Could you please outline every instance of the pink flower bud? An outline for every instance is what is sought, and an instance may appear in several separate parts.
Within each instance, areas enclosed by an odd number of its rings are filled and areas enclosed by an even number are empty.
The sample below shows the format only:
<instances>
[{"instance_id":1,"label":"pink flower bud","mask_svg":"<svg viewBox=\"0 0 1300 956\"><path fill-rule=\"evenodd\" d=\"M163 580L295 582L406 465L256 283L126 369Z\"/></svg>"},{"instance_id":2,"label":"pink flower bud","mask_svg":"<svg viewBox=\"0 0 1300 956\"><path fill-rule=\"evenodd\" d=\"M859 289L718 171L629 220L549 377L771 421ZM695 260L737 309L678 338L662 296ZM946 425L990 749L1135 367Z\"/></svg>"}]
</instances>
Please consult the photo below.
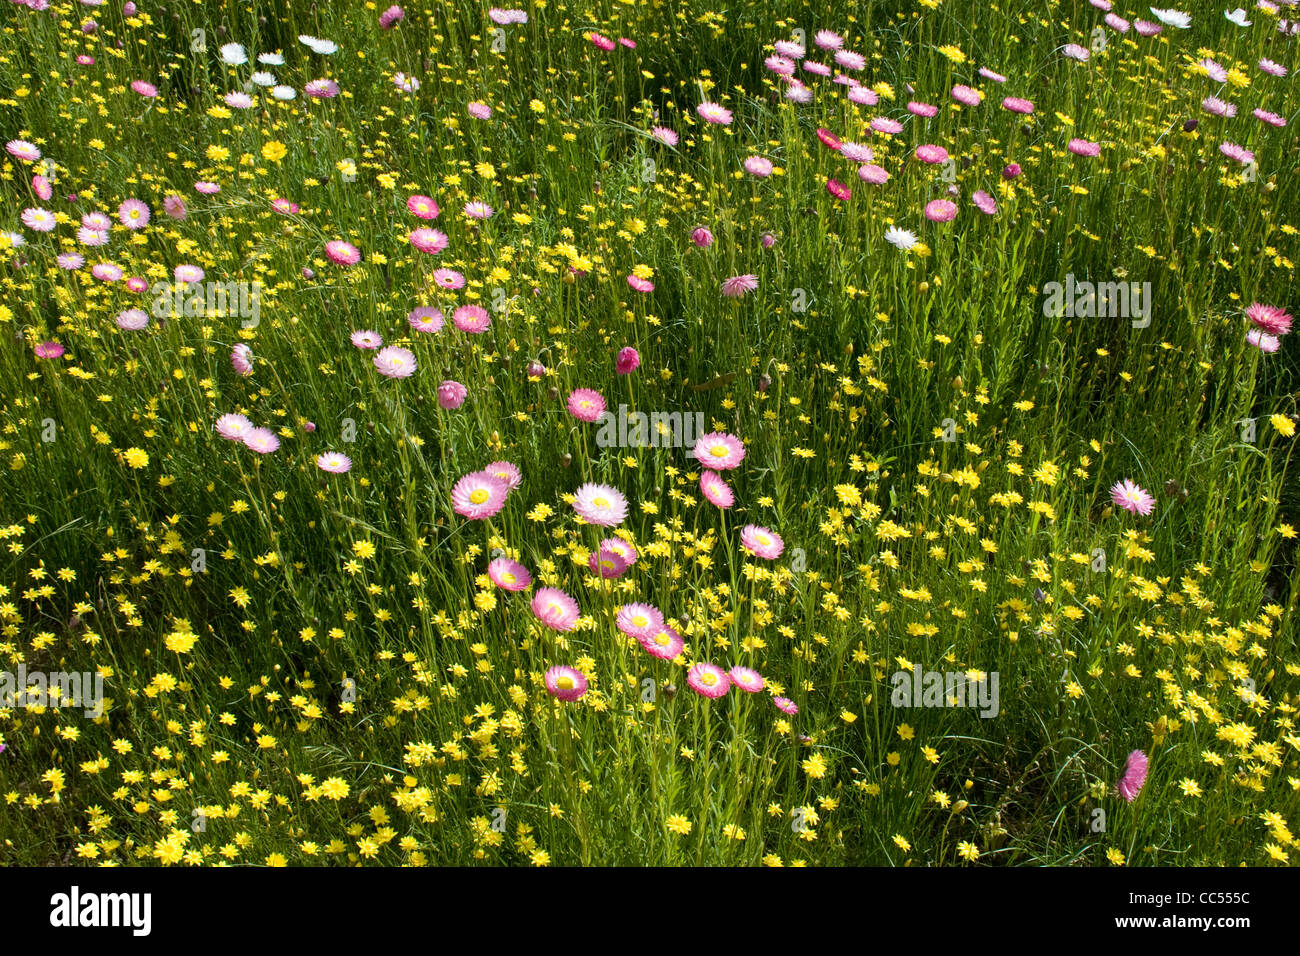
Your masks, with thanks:
<instances>
[{"instance_id":1,"label":"pink flower bud","mask_svg":"<svg viewBox=\"0 0 1300 956\"><path fill-rule=\"evenodd\" d=\"M636 369L640 364L640 357L636 349L629 346L621 349L617 355L616 364L616 372L619 374L628 374Z\"/></svg>"},{"instance_id":2,"label":"pink flower bud","mask_svg":"<svg viewBox=\"0 0 1300 956\"><path fill-rule=\"evenodd\" d=\"M450 380L445 380L438 386L438 401L441 408L451 410L458 409L464 402L468 393L467 388L460 383Z\"/></svg>"}]
</instances>

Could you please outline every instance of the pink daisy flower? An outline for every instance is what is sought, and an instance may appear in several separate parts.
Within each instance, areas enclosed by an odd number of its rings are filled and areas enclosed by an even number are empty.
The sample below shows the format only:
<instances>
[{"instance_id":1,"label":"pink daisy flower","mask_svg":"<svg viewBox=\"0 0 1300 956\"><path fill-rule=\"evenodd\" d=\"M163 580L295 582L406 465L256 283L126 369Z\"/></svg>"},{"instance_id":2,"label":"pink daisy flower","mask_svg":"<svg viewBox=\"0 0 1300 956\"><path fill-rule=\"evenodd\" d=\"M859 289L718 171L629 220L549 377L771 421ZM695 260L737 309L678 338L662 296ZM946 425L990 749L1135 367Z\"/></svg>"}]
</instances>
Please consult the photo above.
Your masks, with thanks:
<instances>
[{"instance_id":1,"label":"pink daisy flower","mask_svg":"<svg viewBox=\"0 0 1300 956\"><path fill-rule=\"evenodd\" d=\"M47 178L38 174L33 176L32 181L32 189L39 199L43 201L49 201L53 195L53 190L52 186Z\"/></svg>"},{"instance_id":2,"label":"pink daisy flower","mask_svg":"<svg viewBox=\"0 0 1300 956\"><path fill-rule=\"evenodd\" d=\"M1075 43L1070 43L1065 45L1062 49L1063 55L1081 62L1087 62L1090 58L1090 52L1088 48Z\"/></svg>"},{"instance_id":3,"label":"pink daisy flower","mask_svg":"<svg viewBox=\"0 0 1300 956\"><path fill-rule=\"evenodd\" d=\"M616 578L622 575L627 566L622 557L607 549L602 546L596 552L592 552L589 556L588 563L589 570L603 578L609 579Z\"/></svg>"},{"instance_id":4,"label":"pink daisy flower","mask_svg":"<svg viewBox=\"0 0 1300 956\"><path fill-rule=\"evenodd\" d=\"M352 466L352 461L348 456L335 452L325 452L316 457L317 467L328 473L341 474L348 472Z\"/></svg>"},{"instance_id":5,"label":"pink daisy flower","mask_svg":"<svg viewBox=\"0 0 1300 956\"><path fill-rule=\"evenodd\" d=\"M157 88L152 84L142 80L133 80L130 85L132 90L144 98L155 98L158 94Z\"/></svg>"},{"instance_id":6,"label":"pink daisy flower","mask_svg":"<svg viewBox=\"0 0 1300 956\"><path fill-rule=\"evenodd\" d=\"M339 93L339 85L331 79L317 79L307 83L304 88L305 95L318 99L335 98Z\"/></svg>"},{"instance_id":7,"label":"pink daisy flower","mask_svg":"<svg viewBox=\"0 0 1300 956\"><path fill-rule=\"evenodd\" d=\"M623 634L641 640L652 636L665 626L665 620L661 611L652 605L641 603L633 603L620 606L616 615L616 625Z\"/></svg>"},{"instance_id":8,"label":"pink daisy flower","mask_svg":"<svg viewBox=\"0 0 1300 956\"><path fill-rule=\"evenodd\" d=\"M729 470L738 467L745 457L746 450L740 439L728 433L722 432L704 434L698 439L691 452L703 468L714 470Z\"/></svg>"},{"instance_id":9,"label":"pink daisy flower","mask_svg":"<svg viewBox=\"0 0 1300 956\"><path fill-rule=\"evenodd\" d=\"M628 274L627 279L628 285L636 291L644 293L648 293L653 291L655 287L653 283L647 279L641 278L633 274Z\"/></svg>"},{"instance_id":10,"label":"pink daisy flower","mask_svg":"<svg viewBox=\"0 0 1300 956\"><path fill-rule=\"evenodd\" d=\"M916 148L915 154L916 158L921 161L930 164L939 164L944 162L948 159L949 155L946 149L940 146L932 144L924 144Z\"/></svg>"},{"instance_id":11,"label":"pink daisy flower","mask_svg":"<svg viewBox=\"0 0 1300 956\"><path fill-rule=\"evenodd\" d=\"M271 430L264 428L253 428L242 438L245 446L260 454L271 454L280 448L280 440Z\"/></svg>"},{"instance_id":12,"label":"pink daisy flower","mask_svg":"<svg viewBox=\"0 0 1300 956\"><path fill-rule=\"evenodd\" d=\"M801 65L802 69L806 72L822 77L830 76L832 71L830 67L822 63L815 61L804 61Z\"/></svg>"},{"instance_id":13,"label":"pink daisy flower","mask_svg":"<svg viewBox=\"0 0 1300 956\"><path fill-rule=\"evenodd\" d=\"M131 308L119 313L115 320L118 327L128 331L139 331L147 328L149 321L148 314L137 308Z\"/></svg>"},{"instance_id":14,"label":"pink daisy flower","mask_svg":"<svg viewBox=\"0 0 1300 956\"><path fill-rule=\"evenodd\" d=\"M958 209L955 203L944 199L936 199L927 204L924 208L924 214L927 219L934 222L949 222L956 216Z\"/></svg>"},{"instance_id":15,"label":"pink daisy flower","mask_svg":"<svg viewBox=\"0 0 1300 956\"><path fill-rule=\"evenodd\" d=\"M1207 112L1218 117L1229 118L1235 117L1237 113L1237 107L1233 104L1220 99L1214 96L1207 96L1202 101L1202 108Z\"/></svg>"},{"instance_id":16,"label":"pink daisy flower","mask_svg":"<svg viewBox=\"0 0 1300 956\"><path fill-rule=\"evenodd\" d=\"M1220 146L1220 150L1223 155L1244 165L1247 165L1253 162L1255 158L1253 152L1229 141L1225 141Z\"/></svg>"},{"instance_id":17,"label":"pink daisy flower","mask_svg":"<svg viewBox=\"0 0 1300 956\"><path fill-rule=\"evenodd\" d=\"M979 105L982 100L982 97L979 91L968 86L962 85L956 85L952 88L951 95L952 99L963 105L973 107Z\"/></svg>"},{"instance_id":18,"label":"pink daisy flower","mask_svg":"<svg viewBox=\"0 0 1300 956\"><path fill-rule=\"evenodd\" d=\"M874 151L867 145L850 142L844 142L839 151L844 158L852 162L859 163L871 163L874 159Z\"/></svg>"},{"instance_id":19,"label":"pink daisy flower","mask_svg":"<svg viewBox=\"0 0 1300 956\"><path fill-rule=\"evenodd\" d=\"M454 512L471 520L481 520L495 516L503 507L510 490L505 481L484 471L470 473L460 478L453 487L451 494Z\"/></svg>"},{"instance_id":20,"label":"pink daisy flower","mask_svg":"<svg viewBox=\"0 0 1300 956\"><path fill-rule=\"evenodd\" d=\"M174 268L173 273L175 282L183 284L197 284L203 281L205 274L204 270L199 266L191 264L181 264Z\"/></svg>"},{"instance_id":21,"label":"pink daisy flower","mask_svg":"<svg viewBox=\"0 0 1300 956\"><path fill-rule=\"evenodd\" d=\"M29 162L35 162L40 160L42 156L41 150L35 145L25 140L16 139L9 141L6 145L6 151L15 158Z\"/></svg>"},{"instance_id":22,"label":"pink daisy flower","mask_svg":"<svg viewBox=\"0 0 1300 956\"><path fill-rule=\"evenodd\" d=\"M688 671L687 682L690 687L698 693L711 699L719 698L725 695L729 689L731 681L727 672L717 665L702 662L695 665Z\"/></svg>"},{"instance_id":23,"label":"pink daisy flower","mask_svg":"<svg viewBox=\"0 0 1300 956\"><path fill-rule=\"evenodd\" d=\"M493 559L488 565L487 570L489 578L495 586L510 591L522 591L529 587L532 582L531 574L523 564L504 556Z\"/></svg>"},{"instance_id":24,"label":"pink daisy flower","mask_svg":"<svg viewBox=\"0 0 1300 956\"><path fill-rule=\"evenodd\" d=\"M678 142L678 134L674 131L668 128L660 126L656 126L651 131L651 137L663 144L672 147L676 146Z\"/></svg>"},{"instance_id":25,"label":"pink daisy flower","mask_svg":"<svg viewBox=\"0 0 1300 956\"><path fill-rule=\"evenodd\" d=\"M1067 149L1073 154L1086 157L1095 157L1099 155L1101 150L1100 144L1079 138L1072 138L1067 144Z\"/></svg>"},{"instance_id":26,"label":"pink daisy flower","mask_svg":"<svg viewBox=\"0 0 1300 956\"><path fill-rule=\"evenodd\" d=\"M372 330L359 330L352 333L350 337L352 343L356 348L364 350L376 350L382 347L383 340L380 334Z\"/></svg>"},{"instance_id":27,"label":"pink daisy flower","mask_svg":"<svg viewBox=\"0 0 1300 956\"><path fill-rule=\"evenodd\" d=\"M842 49L835 52L834 59L837 65L846 70L859 71L865 68L866 62L865 57L857 52Z\"/></svg>"},{"instance_id":28,"label":"pink daisy flower","mask_svg":"<svg viewBox=\"0 0 1300 956\"><path fill-rule=\"evenodd\" d=\"M873 131L886 135L894 135L902 132L904 126L897 121L886 117L876 117L871 121L870 126Z\"/></svg>"},{"instance_id":29,"label":"pink daisy flower","mask_svg":"<svg viewBox=\"0 0 1300 956\"><path fill-rule=\"evenodd\" d=\"M408 240L412 246L421 252L428 254L437 254L446 249L449 243L447 235L439 230L431 228L418 228L409 233Z\"/></svg>"},{"instance_id":30,"label":"pink daisy flower","mask_svg":"<svg viewBox=\"0 0 1300 956\"><path fill-rule=\"evenodd\" d=\"M220 192L221 186L216 183L205 181L197 181L194 187L197 192L204 195L212 195Z\"/></svg>"},{"instance_id":31,"label":"pink daisy flower","mask_svg":"<svg viewBox=\"0 0 1300 956\"><path fill-rule=\"evenodd\" d=\"M408 323L414 330L427 333L437 333L444 327L444 318L442 313L439 309L430 306L418 307L410 312L408 316Z\"/></svg>"},{"instance_id":32,"label":"pink daisy flower","mask_svg":"<svg viewBox=\"0 0 1300 956\"><path fill-rule=\"evenodd\" d=\"M824 128L817 128L816 133L819 140L823 145L832 150L837 152L842 149L842 141L829 130Z\"/></svg>"},{"instance_id":33,"label":"pink daisy flower","mask_svg":"<svg viewBox=\"0 0 1300 956\"><path fill-rule=\"evenodd\" d=\"M938 107L932 104L916 101L910 101L907 105L908 111L917 116L924 118L931 118L938 114Z\"/></svg>"},{"instance_id":34,"label":"pink daisy flower","mask_svg":"<svg viewBox=\"0 0 1300 956\"><path fill-rule=\"evenodd\" d=\"M775 55L765 58L764 65L768 70L781 76L793 76L796 70L797 66L794 60L788 58L780 55Z\"/></svg>"},{"instance_id":35,"label":"pink daisy flower","mask_svg":"<svg viewBox=\"0 0 1300 956\"><path fill-rule=\"evenodd\" d=\"M806 53L805 47L797 41L791 40L784 40L775 42L774 47L777 54L781 56L796 60L804 57Z\"/></svg>"},{"instance_id":36,"label":"pink daisy flower","mask_svg":"<svg viewBox=\"0 0 1300 956\"><path fill-rule=\"evenodd\" d=\"M170 194L163 199L163 208L166 215L175 220L182 221L187 218L187 207L182 197L176 194Z\"/></svg>"},{"instance_id":37,"label":"pink daisy flower","mask_svg":"<svg viewBox=\"0 0 1300 956\"><path fill-rule=\"evenodd\" d=\"M684 646L684 640L676 630L666 625L654 632L651 636L637 639L646 652L659 659L672 660L682 653Z\"/></svg>"},{"instance_id":38,"label":"pink daisy flower","mask_svg":"<svg viewBox=\"0 0 1300 956\"><path fill-rule=\"evenodd\" d=\"M756 693L764 689L765 681L761 674L755 670L741 665L735 665L729 670L729 675L733 683L742 690L751 693Z\"/></svg>"},{"instance_id":39,"label":"pink daisy flower","mask_svg":"<svg viewBox=\"0 0 1300 956\"><path fill-rule=\"evenodd\" d=\"M1134 750L1129 754L1122 773L1117 785L1117 791L1122 798L1130 803L1137 797L1145 782L1147 775L1149 763L1147 756L1141 750Z\"/></svg>"},{"instance_id":40,"label":"pink daisy flower","mask_svg":"<svg viewBox=\"0 0 1300 956\"><path fill-rule=\"evenodd\" d=\"M423 195L417 194L409 197L407 201L407 209L414 215L421 219L430 220L437 218L440 212L437 202L430 197Z\"/></svg>"},{"instance_id":41,"label":"pink daisy flower","mask_svg":"<svg viewBox=\"0 0 1300 956\"><path fill-rule=\"evenodd\" d=\"M773 165L770 160L757 156L751 156L744 160L743 167L748 173L759 178L766 178L772 173Z\"/></svg>"},{"instance_id":42,"label":"pink daisy flower","mask_svg":"<svg viewBox=\"0 0 1300 956\"><path fill-rule=\"evenodd\" d=\"M858 168L858 176L862 181L872 185L882 185L890 179L890 174L880 166L872 164L865 164Z\"/></svg>"},{"instance_id":43,"label":"pink daisy flower","mask_svg":"<svg viewBox=\"0 0 1300 956\"><path fill-rule=\"evenodd\" d=\"M216 421L215 430L219 436L229 440L242 442L246 435L253 430L254 426L248 418L240 414L229 413L221 415Z\"/></svg>"},{"instance_id":44,"label":"pink daisy flower","mask_svg":"<svg viewBox=\"0 0 1300 956\"><path fill-rule=\"evenodd\" d=\"M275 212L285 215L295 215L301 210L298 204L282 197L279 197L271 200L271 206Z\"/></svg>"},{"instance_id":45,"label":"pink daisy flower","mask_svg":"<svg viewBox=\"0 0 1300 956\"><path fill-rule=\"evenodd\" d=\"M465 204L462 211L465 216L473 220L484 221L490 218L494 213L493 208L485 202L479 201L470 201Z\"/></svg>"},{"instance_id":46,"label":"pink daisy flower","mask_svg":"<svg viewBox=\"0 0 1300 956\"><path fill-rule=\"evenodd\" d=\"M844 41L842 37L833 31L823 29L818 31L814 36L814 42L819 48L827 50L839 50L843 45Z\"/></svg>"},{"instance_id":47,"label":"pink daisy flower","mask_svg":"<svg viewBox=\"0 0 1300 956\"><path fill-rule=\"evenodd\" d=\"M1257 107L1252 113L1255 118L1274 127L1281 128L1287 125L1285 118L1275 113Z\"/></svg>"},{"instance_id":48,"label":"pink daisy flower","mask_svg":"<svg viewBox=\"0 0 1300 956\"><path fill-rule=\"evenodd\" d=\"M972 202L981 212L987 215L995 215L997 211L996 201L989 193L983 190L978 190L972 196Z\"/></svg>"},{"instance_id":49,"label":"pink daisy flower","mask_svg":"<svg viewBox=\"0 0 1300 956\"><path fill-rule=\"evenodd\" d=\"M701 473L700 486L702 494L710 503L719 508L725 510L733 506L735 499L733 491L723 478L716 471L706 470Z\"/></svg>"},{"instance_id":50,"label":"pink daisy flower","mask_svg":"<svg viewBox=\"0 0 1300 956\"><path fill-rule=\"evenodd\" d=\"M495 461L488 464L484 470L506 481L509 489L514 491L522 482L522 476L519 468L509 461Z\"/></svg>"},{"instance_id":51,"label":"pink daisy flower","mask_svg":"<svg viewBox=\"0 0 1300 956\"><path fill-rule=\"evenodd\" d=\"M531 602L531 611L544 624L555 631L566 632L573 630L580 615L578 603L566 593L556 588L545 587L537 590Z\"/></svg>"},{"instance_id":52,"label":"pink daisy flower","mask_svg":"<svg viewBox=\"0 0 1300 956\"><path fill-rule=\"evenodd\" d=\"M855 104L867 106L873 106L879 103L879 95L873 90L866 86L852 87L848 93L848 99Z\"/></svg>"},{"instance_id":53,"label":"pink daisy flower","mask_svg":"<svg viewBox=\"0 0 1300 956\"><path fill-rule=\"evenodd\" d=\"M466 283L463 274L453 269L447 268L440 268L434 272L433 276L434 282L442 288L451 291L456 291L464 287Z\"/></svg>"},{"instance_id":54,"label":"pink daisy flower","mask_svg":"<svg viewBox=\"0 0 1300 956\"><path fill-rule=\"evenodd\" d=\"M20 218L24 226L35 231L44 233L52 231L57 226L57 221L53 213L45 209L37 207L28 207L22 213Z\"/></svg>"},{"instance_id":55,"label":"pink daisy flower","mask_svg":"<svg viewBox=\"0 0 1300 956\"><path fill-rule=\"evenodd\" d=\"M1260 70L1266 73L1277 77L1281 77L1287 74L1287 68L1270 59L1264 58L1257 63Z\"/></svg>"},{"instance_id":56,"label":"pink daisy flower","mask_svg":"<svg viewBox=\"0 0 1300 956\"><path fill-rule=\"evenodd\" d=\"M575 668L561 665L550 668L545 673L544 680L547 691L554 697L562 701L571 702L578 701L588 690L588 681L585 675Z\"/></svg>"},{"instance_id":57,"label":"pink daisy flower","mask_svg":"<svg viewBox=\"0 0 1300 956\"><path fill-rule=\"evenodd\" d=\"M120 206L118 212L119 221L128 229L137 230L145 227L151 219L150 207L142 201L134 198L124 201Z\"/></svg>"},{"instance_id":58,"label":"pink daisy flower","mask_svg":"<svg viewBox=\"0 0 1300 956\"><path fill-rule=\"evenodd\" d=\"M730 125L733 119L732 112L718 104L706 101L697 106L697 114L708 123L719 125Z\"/></svg>"},{"instance_id":59,"label":"pink daisy flower","mask_svg":"<svg viewBox=\"0 0 1300 956\"><path fill-rule=\"evenodd\" d=\"M391 29L404 18L405 14L404 10L400 6L394 5L386 9L379 17L379 24L382 29Z\"/></svg>"},{"instance_id":60,"label":"pink daisy flower","mask_svg":"<svg viewBox=\"0 0 1300 956\"><path fill-rule=\"evenodd\" d=\"M408 378L413 374L417 366L416 359L413 353L403 347L389 346L379 350L373 359L373 363L379 372L389 378Z\"/></svg>"},{"instance_id":61,"label":"pink daisy flower","mask_svg":"<svg viewBox=\"0 0 1300 956\"><path fill-rule=\"evenodd\" d=\"M477 101L467 104L467 112L476 119L485 120L491 117L492 111L490 107L486 104Z\"/></svg>"},{"instance_id":62,"label":"pink daisy flower","mask_svg":"<svg viewBox=\"0 0 1300 956\"><path fill-rule=\"evenodd\" d=\"M1246 333L1246 339L1249 344L1258 348L1265 353L1276 353L1280 348L1280 338L1257 329L1252 329Z\"/></svg>"},{"instance_id":63,"label":"pink daisy flower","mask_svg":"<svg viewBox=\"0 0 1300 956\"><path fill-rule=\"evenodd\" d=\"M1106 25L1116 32L1122 34L1127 32L1131 26L1129 21L1112 12L1107 14L1104 18Z\"/></svg>"},{"instance_id":64,"label":"pink daisy flower","mask_svg":"<svg viewBox=\"0 0 1300 956\"><path fill-rule=\"evenodd\" d=\"M627 567L632 567L637 561L639 556L635 547L619 538L607 538L600 541L600 548L618 555L623 559Z\"/></svg>"},{"instance_id":65,"label":"pink daisy flower","mask_svg":"<svg viewBox=\"0 0 1300 956\"><path fill-rule=\"evenodd\" d=\"M585 422L595 422L606 409L605 399L600 393L592 389L578 388L570 393L567 404L568 411L576 418Z\"/></svg>"},{"instance_id":66,"label":"pink daisy flower","mask_svg":"<svg viewBox=\"0 0 1300 956\"><path fill-rule=\"evenodd\" d=\"M849 187L835 179L829 179L826 185L827 191L838 200L843 201L847 201L851 195Z\"/></svg>"},{"instance_id":67,"label":"pink daisy flower","mask_svg":"<svg viewBox=\"0 0 1300 956\"><path fill-rule=\"evenodd\" d=\"M121 279L124 273L121 268L112 263L101 262L94 265L91 270L92 276L98 280L106 282L115 282Z\"/></svg>"},{"instance_id":68,"label":"pink daisy flower","mask_svg":"<svg viewBox=\"0 0 1300 956\"><path fill-rule=\"evenodd\" d=\"M1021 114L1028 115L1034 113L1034 104L1030 101L1026 99L1017 97L1006 97L1002 102L1002 107L1009 111Z\"/></svg>"},{"instance_id":69,"label":"pink daisy flower","mask_svg":"<svg viewBox=\"0 0 1300 956\"><path fill-rule=\"evenodd\" d=\"M39 344L34 347L34 353L38 358L47 359L56 359L62 356L66 350L63 345L55 341L47 341Z\"/></svg>"},{"instance_id":70,"label":"pink daisy flower","mask_svg":"<svg viewBox=\"0 0 1300 956\"><path fill-rule=\"evenodd\" d=\"M798 708L793 701L786 697L776 697L772 700L775 706L784 713L795 716L798 712Z\"/></svg>"},{"instance_id":71,"label":"pink daisy flower","mask_svg":"<svg viewBox=\"0 0 1300 956\"><path fill-rule=\"evenodd\" d=\"M978 72L980 76L998 83L1006 83L1007 77L1001 74L995 72L987 68L981 67Z\"/></svg>"},{"instance_id":72,"label":"pink daisy flower","mask_svg":"<svg viewBox=\"0 0 1300 956\"><path fill-rule=\"evenodd\" d=\"M1246 316L1258 329L1275 336L1281 336L1290 333L1292 322L1292 317L1282 309L1278 307L1255 302L1250 305L1245 311Z\"/></svg>"},{"instance_id":73,"label":"pink daisy flower","mask_svg":"<svg viewBox=\"0 0 1300 956\"><path fill-rule=\"evenodd\" d=\"M767 560L774 560L780 556L784 549L784 543L779 535L767 528L750 524L743 528L741 534L741 546L752 555Z\"/></svg>"},{"instance_id":74,"label":"pink daisy flower","mask_svg":"<svg viewBox=\"0 0 1300 956\"><path fill-rule=\"evenodd\" d=\"M335 264L349 266L357 264L361 258L359 250L352 244L342 240L333 240L325 243L325 253L328 259Z\"/></svg>"},{"instance_id":75,"label":"pink daisy flower","mask_svg":"<svg viewBox=\"0 0 1300 956\"><path fill-rule=\"evenodd\" d=\"M452 321L456 328L464 332L478 334L485 332L491 326L491 317L487 310L480 306L468 304L459 307L453 312Z\"/></svg>"},{"instance_id":76,"label":"pink daisy flower","mask_svg":"<svg viewBox=\"0 0 1300 956\"><path fill-rule=\"evenodd\" d=\"M623 494L613 487L601 484L585 483L579 487L575 493L573 508L576 514L585 522L603 527L613 527L621 524L627 515L628 503Z\"/></svg>"},{"instance_id":77,"label":"pink daisy flower","mask_svg":"<svg viewBox=\"0 0 1300 956\"><path fill-rule=\"evenodd\" d=\"M724 296L732 298L738 298L757 289L758 285L757 275L745 274L730 277L722 282L721 291Z\"/></svg>"},{"instance_id":78,"label":"pink daisy flower","mask_svg":"<svg viewBox=\"0 0 1300 956\"><path fill-rule=\"evenodd\" d=\"M1154 497L1148 492L1128 479L1124 479L1111 487L1110 493L1113 504L1132 513L1145 516L1151 514L1155 501Z\"/></svg>"}]
</instances>

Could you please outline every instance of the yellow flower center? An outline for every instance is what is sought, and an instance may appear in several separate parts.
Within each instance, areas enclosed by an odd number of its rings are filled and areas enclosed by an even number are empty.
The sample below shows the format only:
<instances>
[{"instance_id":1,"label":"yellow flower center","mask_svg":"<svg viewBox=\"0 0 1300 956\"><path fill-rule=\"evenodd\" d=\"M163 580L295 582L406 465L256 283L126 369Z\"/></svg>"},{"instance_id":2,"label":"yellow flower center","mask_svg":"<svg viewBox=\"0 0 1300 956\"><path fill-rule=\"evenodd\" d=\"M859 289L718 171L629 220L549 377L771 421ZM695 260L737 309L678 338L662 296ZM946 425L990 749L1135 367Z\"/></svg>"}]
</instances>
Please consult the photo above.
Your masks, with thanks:
<instances>
[{"instance_id":1,"label":"yellow flower center","mask_svg":"<svg viewBox=\"0 0 1300 956\"><path fill-rule=\"evenodd\" d=\"M638 615L633 617L632 622L638 628L644 627L648 625L648 618L643 615Z\"/></svg>"},{"instance_id":2,"label":"yellow flower center","mask_svg":"<svg viewBox=\"0 0 1300 956\"><path fill-rule=\"evenodd\" d=\"M603 497L597 497L592 500L592 504L596 507L601 508L605 508L609 507L609 501Z\"/></svg>"},{"instance_id":3,"label":"yellow flower center","mask_svg":"<svg viewBox=\"0 0 1300 956\"><path fill-rule=\"evenodd\" d=\"M567 675L565 676L561 676L556 679L556 685L558 689L567 691L573 689L575 685L573 679Z\"/></svg>"},{"instance_id":4,"label":"yellow flower center","mask_svg":"<svg viewBox=\"0 0 1300 956\"><path fill-rule=\"evenodd\" d=\"M667 646L671 641L671 639L667 632L661 632L655 636L655 642L660 646Z\"/></svg>"},{"instance_id":5,"label":"yellow flower center","mask_svg":"<svg viewBox=\"0 0 1300 956\"><path fill-rule=\"evenodd\" d=\"M470 494L469 499L473 504L482 504L490 499L490 493L487 489L481 488L477 488Z\"/></svg>"},{"instance_id":6,"label":"yellow flower center","mask_svg":"<svg viewBox=\"0 0 1300 956\"><path fill-rule=\"evenodd\" d=\"M722 458L727 456L729 452L727 446L719 444L714 446L710 449L712 455L719 458Z\"/></svg>"},{"instance_id":7,"label":"yellow flower center","mask_svg":"<svg viewBox=\"0 0 1300 956\"><path fill-rule=\"evenodd\" d=\"M760 534L756 536L758 541L763 545L768 545L771 543L771 539L767 535Z\"/></svg>"},{"instance_id":8,"label":"yellow flower center","mask_svg":"<svg viewBox=\"0 0 1300 956\"><path fill-rule=\"evenodd\" d=\"M505 572L501 575L503 582L511 584L516 582L516 577L513 573Z\"/></svg>"},{"instance_id":9,"label":"yellow flower center","mask_svg":"<svg viewBox=\"0 0 1300 956\"><path fill-rule=\"evenodd\" d=\"M712 672L706 672L700 676L700 682L706 686L714 686L717 682L717 678Z\"/></svg>"}]
</instances>

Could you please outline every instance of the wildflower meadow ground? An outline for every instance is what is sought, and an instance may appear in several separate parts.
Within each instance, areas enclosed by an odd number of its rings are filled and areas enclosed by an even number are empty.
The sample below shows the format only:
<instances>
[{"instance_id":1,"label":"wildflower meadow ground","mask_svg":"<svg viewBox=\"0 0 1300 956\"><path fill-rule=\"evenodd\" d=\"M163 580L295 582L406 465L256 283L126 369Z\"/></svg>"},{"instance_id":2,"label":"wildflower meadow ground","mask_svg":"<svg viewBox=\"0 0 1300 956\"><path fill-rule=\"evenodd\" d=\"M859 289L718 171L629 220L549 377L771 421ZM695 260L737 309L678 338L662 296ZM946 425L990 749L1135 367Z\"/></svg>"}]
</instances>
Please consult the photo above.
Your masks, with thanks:
<instances>
[{"instance_id":1,"label":"wildflower meadow ground","mask_svg":"<svg viewBox=\"0 0 1300 956\"><path fill-rule=\"evenodd\" d=\"M2 0L0 36L0 863L39 865L1288 865L1300 861L1300 651L1297 647L1297 351L1291 339L1300 239L1300 8L1294 0L1157 9L1127 0L904 0L833 5L795 0L536 0L509 10L470 2Z\"/></svg>"}]
</instances>

